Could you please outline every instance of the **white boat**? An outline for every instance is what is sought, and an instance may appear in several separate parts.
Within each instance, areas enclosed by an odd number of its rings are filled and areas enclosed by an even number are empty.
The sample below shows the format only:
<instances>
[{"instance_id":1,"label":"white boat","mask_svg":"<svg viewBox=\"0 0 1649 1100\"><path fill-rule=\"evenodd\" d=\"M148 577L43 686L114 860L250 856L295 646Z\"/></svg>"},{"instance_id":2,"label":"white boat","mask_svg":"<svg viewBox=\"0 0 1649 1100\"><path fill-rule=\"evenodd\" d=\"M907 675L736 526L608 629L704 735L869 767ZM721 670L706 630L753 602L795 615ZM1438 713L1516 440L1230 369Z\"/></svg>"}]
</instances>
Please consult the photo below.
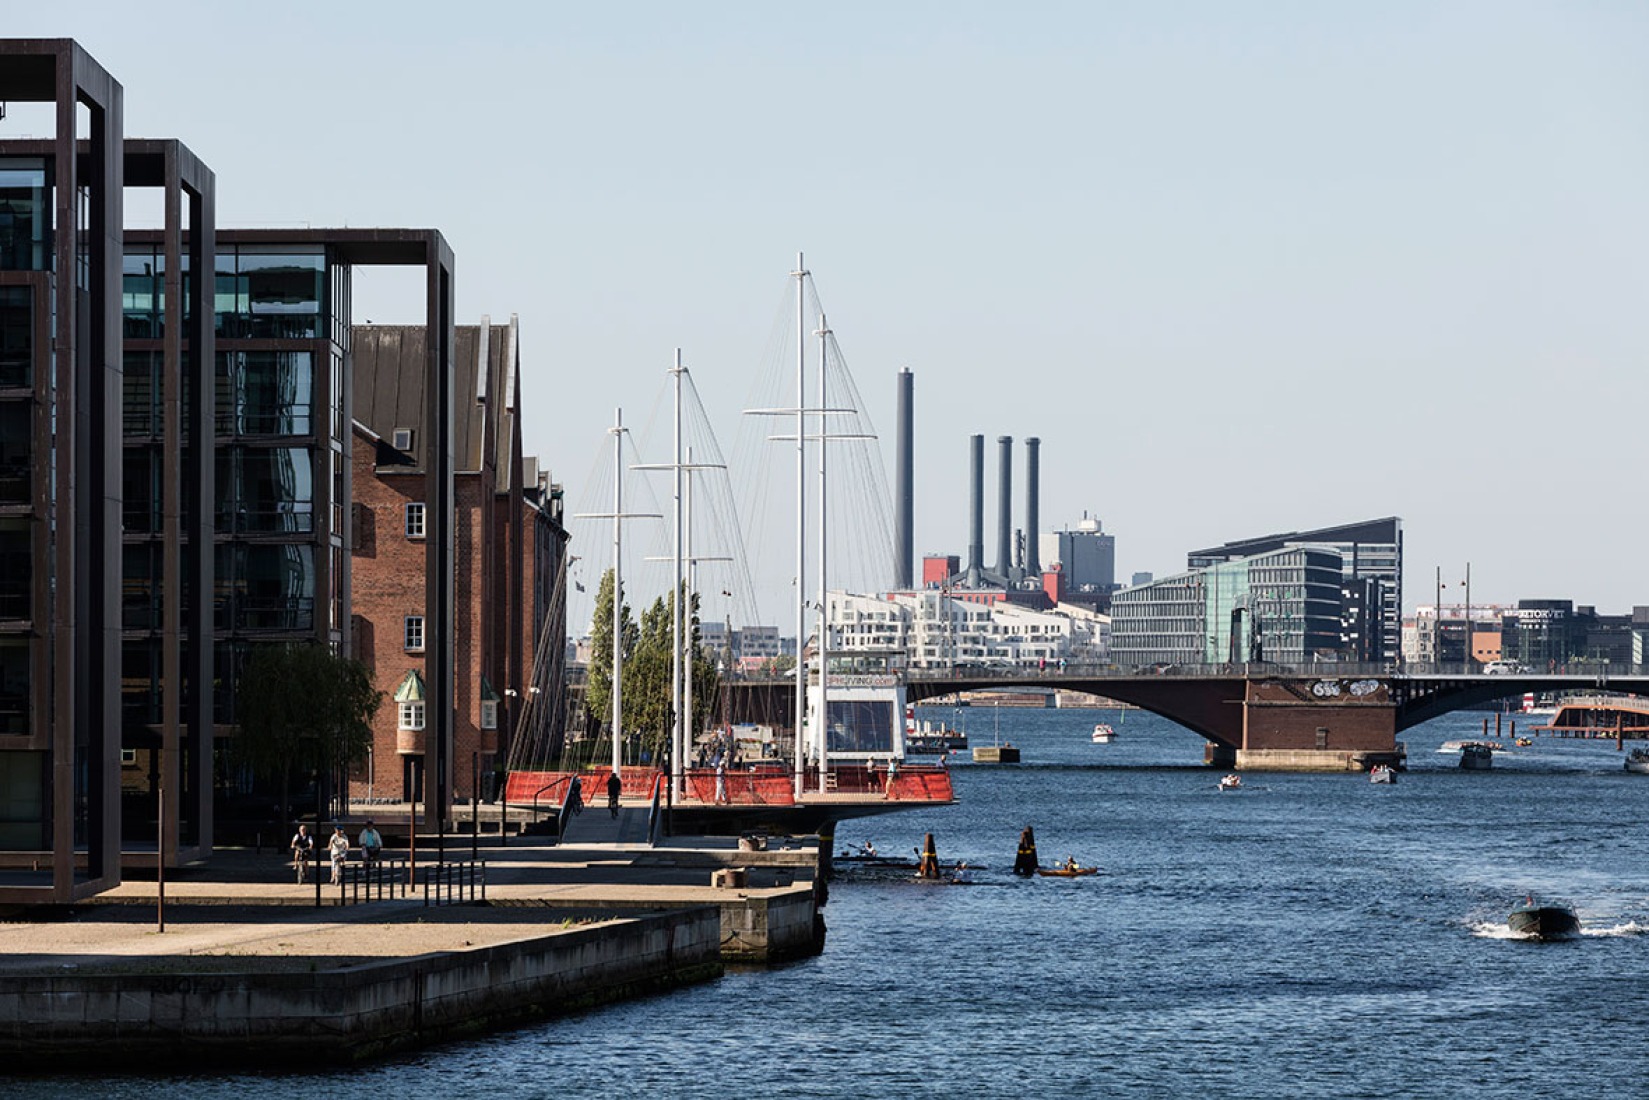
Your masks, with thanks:
<instances>
[{"instance_id":1,"label":"white boat","mask_svg":"<svg viewBox=\"0 0 1649 1100\"><path fill-rule=\"evenodd\" d=\"M1396 780L1396 771L1389 765L1377 765L1370 769L1369 776L1371 783L1380 784L1394 784Z\"/></svg>"},{"instance_id":2,"label":"white boat","mask_svg":"<svg viewBox=\"0 0 1649 1100\"><path fill-rule=\"evenodd\" d=\"M1109 724L1100 723L1095 725L1092 732L1092 742L1098 744L1110 743L1116 739L1116 733Z\"/></svg>"},{"instance_id":3,"label":"white boat","mask_svg":"<svg viewBox=\"0 0 1649 1100\"><path fill-rule=\"evenodd\" d=\"M1635 748L1628 755L1624 762L1624 769L1628 772L1640 774L1649 774L1649 749Z\"/></svg>"},{"instance_id":4,"label":"white boat","mask_svg":"<svg viewBox=\"0 0 1649 1100\"><path fill-rule=\"evenodd\" d=\"M1219 789L1223 792L1237 790L1241 789L1242 783L1240 776L1233 774L1228 774L1219 780Z\"/></svg>"}]
</instances>

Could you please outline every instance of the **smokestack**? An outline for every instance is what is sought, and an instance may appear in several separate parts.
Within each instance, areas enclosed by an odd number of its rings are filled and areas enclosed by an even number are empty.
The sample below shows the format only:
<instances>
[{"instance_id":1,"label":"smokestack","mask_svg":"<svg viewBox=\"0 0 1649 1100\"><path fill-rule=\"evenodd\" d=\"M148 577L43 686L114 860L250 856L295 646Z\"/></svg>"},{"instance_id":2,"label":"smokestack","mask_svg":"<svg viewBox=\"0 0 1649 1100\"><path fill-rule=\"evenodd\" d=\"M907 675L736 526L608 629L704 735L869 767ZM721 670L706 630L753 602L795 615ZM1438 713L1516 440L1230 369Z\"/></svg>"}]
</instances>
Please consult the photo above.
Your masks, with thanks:
<instances>
[{"instance_id":1,"label":"smokestack","mask_svg":"<svg viewBox=\"0 0 1649 1100\"><path fill-rule=\"evenodd\" d=\"M967 572L970 586L977 586L983 565L983 489L984 435L977 434L970 437L970 510Z\"/></svg>"},{"instance_id":2,"label":"smokestack","mask_svg":"<svg viewBox=\"0 0 1649 1100\"><path fill-rule=\"evenodd\" d=\"M1011 554L1011 498L1012 436L998 436L999 454L999 505L998 514L997 571L1005 582L1009 577L1013 562Z\"/></svg>"},{"instance_id":3,"label":"smokestack","mask_svg":"<svg viewBox=\"0 0 1649 1100\"><path fill-rule=\"evenodd\" d=\"M1039 437L1028 437L1025 442L1027 452L1026 467L1027 488L1026 515L1026 543L1025 566L1027 578L1039 578L1041 573L1039 557Z\"/></svg>"},{"instance_id":4,"label":"smokestack","mask_svg":"<svg viewBox=\"0 0 1649 1100\"><path fill-rule=\"evenodd\" d=\"M895 540L896 565L895 588L906 591L913 590L914 551L913 540L913 373L906 367L897 376L897 408Z\"/></svg>"}]
</instances>

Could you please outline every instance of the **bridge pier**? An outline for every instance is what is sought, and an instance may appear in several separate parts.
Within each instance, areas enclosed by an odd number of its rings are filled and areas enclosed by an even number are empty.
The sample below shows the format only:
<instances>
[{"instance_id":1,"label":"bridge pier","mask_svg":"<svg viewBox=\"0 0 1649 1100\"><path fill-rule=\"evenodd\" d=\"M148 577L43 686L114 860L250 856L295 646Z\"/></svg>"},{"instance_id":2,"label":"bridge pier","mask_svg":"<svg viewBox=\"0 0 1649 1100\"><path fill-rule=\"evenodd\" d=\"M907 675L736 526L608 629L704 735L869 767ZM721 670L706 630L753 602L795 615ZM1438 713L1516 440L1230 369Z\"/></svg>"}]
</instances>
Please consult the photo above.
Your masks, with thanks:
<instances>
[{"instance_id":1,"label":"bridge pier","mask_svg":"<svg viewBox=\"0 0 1649 1100\"><path fill-rule=\"evenodd\" d=\"M1218 751L1226 746L1211 745L1205 757L1212 763L1249 770L1306 771L1361 771L1380 763L1400 765L1405 754L1396 740L1397 706L1385 681L1371 678L1336 678L1327 676L1311 680L1252 679L1244 682L1240 743L1229 754Z\"/></svg>"}]
</instances>

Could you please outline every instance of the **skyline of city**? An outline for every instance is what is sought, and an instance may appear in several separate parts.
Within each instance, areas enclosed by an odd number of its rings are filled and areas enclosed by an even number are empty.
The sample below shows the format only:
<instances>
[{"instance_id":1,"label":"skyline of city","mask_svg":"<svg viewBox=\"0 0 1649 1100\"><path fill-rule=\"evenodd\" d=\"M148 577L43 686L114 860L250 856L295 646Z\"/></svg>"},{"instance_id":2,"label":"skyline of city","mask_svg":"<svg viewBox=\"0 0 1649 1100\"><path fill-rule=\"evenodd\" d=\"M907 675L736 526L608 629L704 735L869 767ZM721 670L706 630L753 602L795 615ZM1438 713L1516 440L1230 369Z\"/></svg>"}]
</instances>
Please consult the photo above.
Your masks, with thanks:
<instances>
[{"instance_id":1,"label":"skyline of city","mask_svg":"<svg viewBox=\"0 0 1649 1100\"><path fill-rule=\"evenodd\" d=\"M876 424L890 437L895 371L917 372L917 552L966 548L964 488L956 477L970 433L1043 438L1045 528L1096 514L1118 538L1118 574L1173 572L1190 546L1383 514L1402 515L1407 529L1405 605L1426 602L1437 565L1489 601L1553 595L1618 611L1644 599L1628 547L1649 532L1615 487L1634 458L1627 411L1644 399L1648 231L1631 184L1649 169L1645 12L1625 5L1503 7L1481 4L1351 10L1286 7L1263 19L1205 4L1176 8L1051 6L1042 20L980 6L843 7L818 27L755 5L620 14L558 5L512 14L507 38L485 23L454 25L433 7L351 6L316 41L302 19L272 23L242 11L88 4L71 13L16 11L8 34L76 37L127 86L129 135L182 134L235 187L223 195L222 225L439 225L452 241L460 271L458 317L522 315L524 391L556 414L525 426L526 444L576 496L616 405L661 385L674 348L682 346L728 439L797 248L807 253ZM355 319L404 320L377 312L404 287L363 279ZM257 39L269 54L302 49L305 73L248 62L242 43ZM27 133L28 111L13 108L0 135ZM428 157L428 135L452 139L456 154Z\"/></svg>"}]
</instances>

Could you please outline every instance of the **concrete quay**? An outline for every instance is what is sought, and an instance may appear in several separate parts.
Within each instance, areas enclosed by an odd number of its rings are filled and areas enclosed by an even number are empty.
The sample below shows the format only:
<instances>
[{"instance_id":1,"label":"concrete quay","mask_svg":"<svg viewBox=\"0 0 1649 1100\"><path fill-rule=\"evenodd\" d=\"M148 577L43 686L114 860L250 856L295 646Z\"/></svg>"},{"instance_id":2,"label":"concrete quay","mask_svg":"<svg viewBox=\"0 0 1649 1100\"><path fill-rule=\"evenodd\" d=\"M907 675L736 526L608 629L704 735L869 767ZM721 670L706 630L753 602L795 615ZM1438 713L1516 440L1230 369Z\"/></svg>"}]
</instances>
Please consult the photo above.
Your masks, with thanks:
<instances>
[{"instance_id":1,"label":"concrete quay","mask_svg":"<svg viewBox=\"0 0 1649 1100\"><path fill-rule=\"evenodd\" d=\"M323 884L319 909L313 884L297 885L289 862L275 853L221 852L207 868L166 882L165 932L158 931L158 884L131 881L90 903L43 918L0 921L0 1055L10 1071L79 1069L93 1056L99 1066L149 1069L355 1063L396 1051L718 977L728 962L775 962L821 949L816 845L796 842L766 851L741 851L738 840L681 839L657 848L619 843L543 846L518 838L501 847L494 836L479 853L486 866L485 903L426 905L422 890L389 900L339 905L338 888ZM470 847L448 838L447 860L469 859ZM436 854L420 839L420 871Z\"/></svg>"}]
</instances>

